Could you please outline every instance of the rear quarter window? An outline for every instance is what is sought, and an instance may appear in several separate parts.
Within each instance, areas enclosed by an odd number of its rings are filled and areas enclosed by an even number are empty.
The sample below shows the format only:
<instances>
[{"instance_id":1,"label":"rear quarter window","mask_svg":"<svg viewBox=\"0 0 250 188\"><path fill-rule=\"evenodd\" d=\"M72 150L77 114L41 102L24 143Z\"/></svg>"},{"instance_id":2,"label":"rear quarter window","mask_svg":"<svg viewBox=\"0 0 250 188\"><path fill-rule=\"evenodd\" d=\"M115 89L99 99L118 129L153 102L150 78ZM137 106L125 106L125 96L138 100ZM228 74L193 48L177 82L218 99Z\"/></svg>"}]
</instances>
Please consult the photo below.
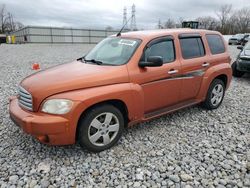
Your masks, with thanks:
<instances>
[{"instance_id":1,"label":"rear quarter window","mask_svg":"<svg viewBox=\"0 0 250 188\"><path fill-rule=\"evenodd\" d=\"M225 46L223 41L220 35L214 34L207 34L206 37L210 50L213 55L218 54L224 53L225 51Z\"/></svg>"}]
</instances>

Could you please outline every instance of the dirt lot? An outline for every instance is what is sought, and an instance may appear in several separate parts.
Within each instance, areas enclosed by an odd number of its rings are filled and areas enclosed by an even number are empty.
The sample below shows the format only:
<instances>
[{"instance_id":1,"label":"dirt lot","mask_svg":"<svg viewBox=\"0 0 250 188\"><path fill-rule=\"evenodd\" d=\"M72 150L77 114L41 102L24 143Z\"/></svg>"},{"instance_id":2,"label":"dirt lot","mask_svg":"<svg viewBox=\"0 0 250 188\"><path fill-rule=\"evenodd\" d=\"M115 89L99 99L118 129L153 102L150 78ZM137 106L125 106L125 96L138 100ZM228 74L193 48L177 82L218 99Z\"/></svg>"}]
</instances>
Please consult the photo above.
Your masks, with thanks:
<instances>
[{"instance_id":1,"label":"dirt lot","mask_svg":"<svg viewBox=\"0 0 250 188\"><path fill-rule=\"evenodd\" d=\"M25 134L9 120L8 109L8 97L16 93L19 82L26 76L34 72L31 68L32 63L39 62L42 69L74 60L89 50L92 46L80 45L45 45L28 44L24 45L0 45L0 103L0 187L18 186L35 187L94 187L98 186L133 187L250 187L250 85L250 74L239 79L233 78L231 85L220 108L213 111L207 111L197 106L176 112L126 130L118 145L109 150L96 154L84 151L77 145L62 147L51 147L41 144L31 137ZM230 46L231 58L235 58L239 51L235 47Z\"/></svg>"}]
</instances>

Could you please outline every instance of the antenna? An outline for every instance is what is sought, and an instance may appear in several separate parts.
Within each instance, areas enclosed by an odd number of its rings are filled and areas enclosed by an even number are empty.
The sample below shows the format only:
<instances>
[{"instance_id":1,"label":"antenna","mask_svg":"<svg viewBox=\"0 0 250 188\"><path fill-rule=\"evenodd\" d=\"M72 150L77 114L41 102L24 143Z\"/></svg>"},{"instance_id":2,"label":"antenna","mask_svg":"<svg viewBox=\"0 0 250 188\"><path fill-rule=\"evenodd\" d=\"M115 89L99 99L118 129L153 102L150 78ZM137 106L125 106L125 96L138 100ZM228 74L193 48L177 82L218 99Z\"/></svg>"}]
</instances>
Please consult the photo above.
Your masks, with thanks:
<instances>
[{"instance_id":1,"label":"antenna","mask_svg":"<svg viewBox=\"0 0 250 188\"><path fill-rule=\"evenodd\" d=\"M131 20L132 16L126 21L126 22L121 29L117 34L116 36L119 37L117 36L121 36L121 33L129 21Z\"/></svg>"},{"instance_id":2,"label":"antenna","mask_svg":"<svg viewBox=\"0 0 250 188\"><path fill-rule=\"evenodd\" d=\"M131 25L130 29L133 31L137 30L136 25L136 20L135 15L136 11L135 8L135 4L133 4L132 7L132 13L131 11L132 16L130 17L132 17L131 21Z\"/></svg>"}]
</instances>

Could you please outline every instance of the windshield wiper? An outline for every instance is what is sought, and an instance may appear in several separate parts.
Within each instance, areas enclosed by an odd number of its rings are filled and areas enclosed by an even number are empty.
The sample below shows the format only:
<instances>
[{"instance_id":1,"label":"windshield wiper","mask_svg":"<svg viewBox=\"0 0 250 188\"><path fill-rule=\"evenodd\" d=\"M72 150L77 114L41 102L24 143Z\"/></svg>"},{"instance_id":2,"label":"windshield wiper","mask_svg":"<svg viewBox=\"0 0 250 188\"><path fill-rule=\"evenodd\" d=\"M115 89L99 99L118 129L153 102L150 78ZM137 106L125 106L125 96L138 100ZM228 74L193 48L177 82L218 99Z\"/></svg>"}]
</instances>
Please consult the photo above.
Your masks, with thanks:
<instances>
[{"instance_id":1,"label":"windshield wiper","mask_svg":"<svg viewBox=\"0 0 250 188\"><path fill-rule=\"evenodd\" d=\"M85 60L85 56L78 58L77 61L81 61Z\"/></svg>"},{"instance_id":2,"label":"windshield wiper","mask_svg":"<svg viewBox=\"0 0 250 188\"><path fill-rule=\"evenodd\" d=\"M96 64L99 65L103 64L103 62L98 60L92 59L87 59L83 58L84 61L87 62L91 62Z\"/></svg>"}]
</instances>

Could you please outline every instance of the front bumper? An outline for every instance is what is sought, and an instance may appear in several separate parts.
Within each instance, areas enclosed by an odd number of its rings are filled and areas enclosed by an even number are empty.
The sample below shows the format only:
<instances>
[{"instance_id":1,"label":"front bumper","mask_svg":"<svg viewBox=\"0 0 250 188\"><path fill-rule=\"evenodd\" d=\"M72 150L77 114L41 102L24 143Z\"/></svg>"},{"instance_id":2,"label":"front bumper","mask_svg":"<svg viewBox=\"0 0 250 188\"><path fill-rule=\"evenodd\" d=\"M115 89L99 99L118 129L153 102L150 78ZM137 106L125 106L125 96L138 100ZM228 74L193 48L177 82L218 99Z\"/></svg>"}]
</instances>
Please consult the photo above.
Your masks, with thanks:
<instances>
[{"instance_id":1,"label":"front bumper","mask_svg":"<svg viewBox=\"0 0 250 188\"><path fill-rule=\"evenodd\" d=\"M51 145L64 145L73 144L71 139L70 137L69 124L69 120L61 116L47 114L43 113L26 111L27 110L22 109L18 104L18 99L15 97L10 98L9 111L10 116L14 123L20 127L24 132L33 136L39 140L40 142Z\"/></svg>"},{"instance_id":2,"label":"front bumper","mask_svg":"<svg viewBox=\"0 0 250 188\"><path fill-rule=\"evenodd\" d=\"M244 72L250 72L250 58L249 60L241 59L241 61L237 60L237 70Z\"/></svg>"}]
</instances>

